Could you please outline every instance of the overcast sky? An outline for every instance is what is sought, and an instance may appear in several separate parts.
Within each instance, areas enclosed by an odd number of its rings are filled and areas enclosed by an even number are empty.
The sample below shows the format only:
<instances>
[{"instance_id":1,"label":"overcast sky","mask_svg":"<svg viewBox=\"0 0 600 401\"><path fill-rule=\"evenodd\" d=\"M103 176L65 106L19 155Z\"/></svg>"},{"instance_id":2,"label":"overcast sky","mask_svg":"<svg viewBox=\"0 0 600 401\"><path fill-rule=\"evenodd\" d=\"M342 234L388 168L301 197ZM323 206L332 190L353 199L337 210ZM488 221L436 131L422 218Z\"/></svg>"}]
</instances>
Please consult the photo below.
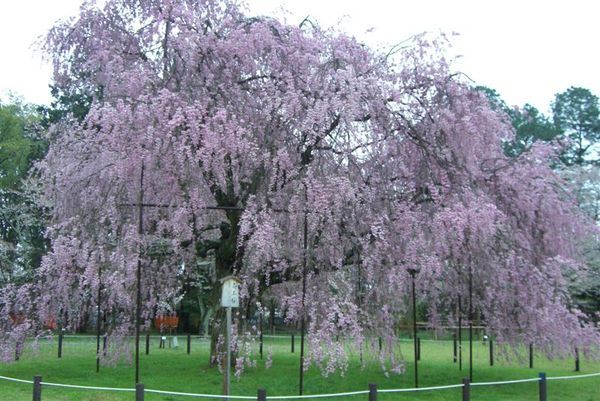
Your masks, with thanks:
<instances>
[{"instance_id":1,"label":"overcast sky","mask_svg":"<svg viewBox=\"0 0 600 401\"><path fill-rule=\"evenodd\" d=\"M281 8L286 8L288 22L297 23L308 15L325 26L335 25L372 46L391 45L423 31L457 33L461 36L452 37L453 53L462 56L454 67L478 83L497 89L510 105L522 105L528 101L546 113L555 93L563 91L570 86L583 86L600 96L600 0L543 1L527 0L480 1L454 0L291 0L284 1L265 0L247 0L252 14L282 15ZM0 0L0 46L2 57L0 64L0 95L10 90L21 95L29 102L46 103L50 101L48 86L50 79L50 69L34 51L33 43L51 27L54 21L77 13L80 0Z\"/></svg>"}]
</instances>

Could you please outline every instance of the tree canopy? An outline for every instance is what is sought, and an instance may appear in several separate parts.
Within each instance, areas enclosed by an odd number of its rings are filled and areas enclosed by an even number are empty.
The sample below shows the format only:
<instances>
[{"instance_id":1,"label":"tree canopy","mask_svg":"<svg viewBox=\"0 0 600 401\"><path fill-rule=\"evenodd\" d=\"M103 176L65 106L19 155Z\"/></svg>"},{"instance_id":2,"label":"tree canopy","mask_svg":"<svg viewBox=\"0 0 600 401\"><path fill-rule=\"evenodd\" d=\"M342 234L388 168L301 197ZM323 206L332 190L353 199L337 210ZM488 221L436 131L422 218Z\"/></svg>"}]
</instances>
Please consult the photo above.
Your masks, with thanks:
<instances>
[{"instance_id":1,"label":"tree canopy","mask_svg":"<svg viewBox=\"0 0 600 401\"><path fill-rule=\"evenodd\" d=\"M466 292L468 270L474 274L474 309L500 342L533 342L547 352L566 353L598 341L598 334L569 303L563 270L578 270L579 242L592 233L559 179L545 162L551 152L539 145L517 159L505 156L501 142L515 136L506 118L452 71L444 56L444 39L420 36L381 55L343 33L321 27L307 19L296 27L268 17L248 17L234 1L109 0L102 8L85 4L78 19L57 25L49 34L47 49L55 64L55 84L66 97L77 95L92 99L85 118L65 117L51 128L52 145L42 166L46 201L53 203L52 250L44 260L37 282L17 293L4 291L1 305L5 328L15 328L6 316L18 306L29 305L30 324L59 315L66 325L77 326L95 309L98 291L103 292L101 309L113 317L113 335L131 332L137 254L142 258L143 315L146 321L181 294L182 280L209 252L215 256L215 279L234 273L243 279L244 310L253 309L266 291L277 294L290 322L309 315L310 360L327 372L346 366L347 354L335 336L348 334L359 344L374 332L387 340L381 355L400 366L392 347L397 325L407 306L403 299L410 285L409 268L417 268L419 295L428 301L430 323L457 319L457 297ZM136 208L142 191L145 204L143 235L138 234ZM213 308L218 309L219 285L212 281ZM246 356L239 354L238 367L244 366ZM240 328L247 314L239 313ZM27 303L34 293L38 302Z\"/></svg>"}]
</instances>

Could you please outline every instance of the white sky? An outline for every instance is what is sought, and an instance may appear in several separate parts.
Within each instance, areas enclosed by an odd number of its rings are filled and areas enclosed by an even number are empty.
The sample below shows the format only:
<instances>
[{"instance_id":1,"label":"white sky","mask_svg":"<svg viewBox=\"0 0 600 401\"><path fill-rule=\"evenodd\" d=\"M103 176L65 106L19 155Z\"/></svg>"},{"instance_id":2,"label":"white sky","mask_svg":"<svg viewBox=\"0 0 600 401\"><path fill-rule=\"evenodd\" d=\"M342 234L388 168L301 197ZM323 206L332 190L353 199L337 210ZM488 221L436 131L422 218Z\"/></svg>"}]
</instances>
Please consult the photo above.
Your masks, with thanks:
<instances>
[{"instance_id":1,"label":"white sky","mask_svg":"<svg viewBox=\"0 0 600 401\"><path fill-rule=\"evenodd\" d=\"M545 1L527 0L367 0L247 0L252 12L258 14L281 14L281 6L289 11L287 18L289 23L299 23L307 14L324 26L338 25L345 31L372 45L393 44L423 31L461 33L459 37L453 37L453 52L462 56L454 68L465 73L479 84L496 88L510 105L522 105L528 101L546 113L555 93L563 91L570 86L583 86L600 96L600 1L594 0ZM10 90L21 95L29 102L46 103L50 101L49 89L50 69L33 50L32 43L47 31L56 20L76 14L80 0L0 0L0 95Z\"/></svg>"}]
</instances>

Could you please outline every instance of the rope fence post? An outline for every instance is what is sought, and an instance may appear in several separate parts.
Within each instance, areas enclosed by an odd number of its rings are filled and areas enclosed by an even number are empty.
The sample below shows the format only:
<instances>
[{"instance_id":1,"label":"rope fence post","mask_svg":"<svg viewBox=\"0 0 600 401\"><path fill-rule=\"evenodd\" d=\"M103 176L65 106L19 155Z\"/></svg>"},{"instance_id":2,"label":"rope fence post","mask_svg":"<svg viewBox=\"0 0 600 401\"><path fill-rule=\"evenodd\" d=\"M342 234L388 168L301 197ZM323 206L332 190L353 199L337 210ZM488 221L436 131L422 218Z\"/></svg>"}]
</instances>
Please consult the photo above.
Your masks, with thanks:
<instances>
[{"instance_id":1,"label":"rope fence post","mask_svg":"<svg viewBox=\"0 0 600 401\"><path fill-rule=\"evenodd\" d=\"M494 366L494 356L493 345L493 341L490 337L489 342L489 360L490 366Z\"/></svg>"},{"instance_id":2,"label":"rope fence post","mask_svg":"<svg viewBox=\"0 0 600 401\"><path fill-rule=\"evenodd\" d=\"M291 335L291 353L294 353L295 340L295 336L293 332Z\"/></svg>"},{"instance_id":3,"label":"rope fence post","mask_svg":"<svg viewBox=\"0 0 600 401\"><path fill-rule=\"evenodd\" d=\"M419 337L417 337L417 360L420 361L421 359L421 338Z\"/></svg>"},{"instance_id":4,"label":"rope fence post","mask_svg":"<svg viewBox=\"0 0 600 401\"><path fill-rule=\"evenodd\" d=\"M375 384L369 384L369 393L368 400L371 401L377 401L377 385Z\"/></svg>"},{"instance_id":5,"label":"rope fence post","mask_svg":"<svg viewBox=\"0 0 600 401\"><path fill-rule=\"evenodd\" d=\"M41 384L42 380L42 376L37 375L33 377L33 401L41 401L41 394L42 388Z\"/></svg>"},{"instance_id":6,"label":"rope fence post","mask_svg":"<svg viewBox=\"0 0 600 401\"><path fill-rule=\"evenodd\" d=\"M266 389L258 389L257 394L257 401L266 401Z\"/></svg>"},{"instance_id":7,"label":"rope fence post","mask_svg":"<svg viewBox=\"0 0 600 401\"><path fill-rule=\"evenodd\" d=\"M135 401L144 401L144 384L142 383L137 383L135 387Z\"/></svg>"},{"instance_id":8,"label":"rope fence post","mask_svg":"<svg viewBox=\"0 0 600 401\"><path fill-rule=\"evenodd\" d=\"M579 372L580 370L580 363L579 352L577 347L575 347L575 372Z\"/></svg>"},{"instance_id":9,"label":"rope fence post","mask_svg":"<svg viewBox=\"0 0 600 401\"><path fill-rule=\"evenodd\" d=\"M547 401L547 385L546 374L542 372L543 373L539 373L539 401Z\"/></svg>"},{"instance_id":10,"label":"rope fence post","mask_svg":"<svg viewBox=\"0 0 600 401\"><path fill-rule=\"evenodd\" d=\"M463 389L462 397L462 401L470 401L470 379L468 378L463 378L463 385L462 389Z\"/></svg>"},{"instance_id":11,"label":"rope fence post","mask_svg":"<svg viewBox=\"0 0 600 401\"><path fill-rule=\"evenodd\" d=\"M383 351L382 350L382 339L380 336L378 339L379 352Z\"/></svg>"},{"instance_id":12,"label":"rope fence post","mask_svg":"<svg viewBox=\"0 0 600 401\"><path fill-rule=\"evenodd\" d=\"M187 354L189 355L191 352L191 336L188 332L187 339Z\"/></svg>"}]
</instances>

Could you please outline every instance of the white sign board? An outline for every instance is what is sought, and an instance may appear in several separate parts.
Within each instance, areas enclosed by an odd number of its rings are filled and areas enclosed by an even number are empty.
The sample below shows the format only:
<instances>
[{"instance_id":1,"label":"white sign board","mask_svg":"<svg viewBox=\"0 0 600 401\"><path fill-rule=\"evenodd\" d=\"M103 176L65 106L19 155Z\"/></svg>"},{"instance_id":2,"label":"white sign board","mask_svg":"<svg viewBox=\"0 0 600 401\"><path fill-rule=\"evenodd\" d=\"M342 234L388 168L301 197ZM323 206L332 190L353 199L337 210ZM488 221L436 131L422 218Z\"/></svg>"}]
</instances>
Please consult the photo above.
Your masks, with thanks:
<instances>
[{"instance_id":1,"label":"white sign board","mask_svg":"<svg viewBox=\"0 0 600 401\"><path fill-rule=\"evenodd\" d=\"M229 276L222 279L222 292L221 307L239 307L239 288L241 281L235 277Z\"/></svg>"}]
</instances>

